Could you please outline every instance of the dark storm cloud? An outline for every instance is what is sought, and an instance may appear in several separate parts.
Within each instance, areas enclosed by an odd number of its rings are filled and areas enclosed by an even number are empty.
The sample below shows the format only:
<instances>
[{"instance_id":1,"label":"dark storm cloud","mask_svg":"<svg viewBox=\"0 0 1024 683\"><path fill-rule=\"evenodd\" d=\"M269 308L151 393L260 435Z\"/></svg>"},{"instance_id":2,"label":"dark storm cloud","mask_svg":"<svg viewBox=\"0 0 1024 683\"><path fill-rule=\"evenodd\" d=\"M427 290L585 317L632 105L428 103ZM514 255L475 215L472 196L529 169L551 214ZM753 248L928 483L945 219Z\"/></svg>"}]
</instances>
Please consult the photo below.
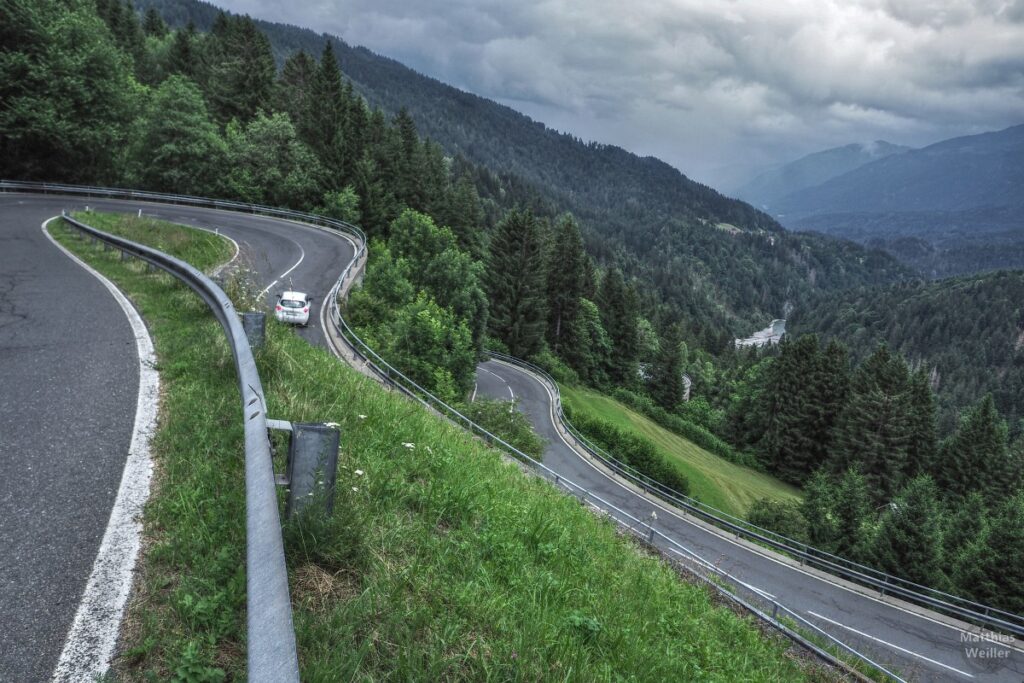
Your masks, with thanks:
<instances>
[{"instance_id":1,"label":"dark storm cloud","mask_svg":"<svg viewBox=\"0 0 1024 683\"><path fill-rule=\"evenodd\" d=\"M222 0L228 9L337 34L348 42L366 46L452 84L511 105L548 124L583 137L621 145L641 154L656 154L693 176L715 182L716 168L774 161L833 145L883 138L910 145L1024 122L1024 0L778 0L639 0L629 3L606 0L550 0L518 3L505 0L340 0L284 5L266 0Z\"/></svg>"}]
</instances>

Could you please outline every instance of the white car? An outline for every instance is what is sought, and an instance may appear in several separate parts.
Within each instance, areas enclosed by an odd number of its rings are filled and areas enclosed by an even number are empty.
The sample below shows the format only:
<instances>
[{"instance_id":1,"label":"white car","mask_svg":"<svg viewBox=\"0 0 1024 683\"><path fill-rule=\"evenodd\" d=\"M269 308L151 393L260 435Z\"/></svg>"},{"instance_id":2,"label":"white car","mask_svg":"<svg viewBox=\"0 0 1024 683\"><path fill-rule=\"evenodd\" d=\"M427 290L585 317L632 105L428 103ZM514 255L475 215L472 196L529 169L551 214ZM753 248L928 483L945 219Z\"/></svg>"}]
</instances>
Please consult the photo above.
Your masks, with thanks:
<instances>
[{"instance_id":1,"label":"white car","mask_svg":"<svg viewBox=\"0 0 1024 683\"><path fill-rule=\"evenodd\" d=\"M313 298L302 292L286 291L278 295L278 301L275 307L275 317L278 321L306 326L308 324L311 305Z\"/></svg>"}]
</instances>

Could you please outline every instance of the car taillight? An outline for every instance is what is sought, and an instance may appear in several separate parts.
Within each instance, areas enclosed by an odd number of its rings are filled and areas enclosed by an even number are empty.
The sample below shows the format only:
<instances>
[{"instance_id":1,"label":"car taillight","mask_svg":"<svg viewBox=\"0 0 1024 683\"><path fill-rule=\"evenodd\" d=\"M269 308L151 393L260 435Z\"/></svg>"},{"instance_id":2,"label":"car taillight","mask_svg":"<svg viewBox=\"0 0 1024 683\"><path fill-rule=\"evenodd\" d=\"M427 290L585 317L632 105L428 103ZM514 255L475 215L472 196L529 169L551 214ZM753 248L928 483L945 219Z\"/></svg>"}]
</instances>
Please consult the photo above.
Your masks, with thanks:
<instances>
[{"instance_id":1,"label":"car taillight","mask_svg":"<svg viewBox=\"0 0 1024 683\"><path fill-rule=\"evenodd\" d=\"M307 307L306 306L303 310L304 313L308 313L309 312L309 308Z\"/></svg>"},{"instance_id":2,"label":"car taillight","mask_svg":"<svg viewBox=\"0 0 1024 683\"><path fill-rule=\"evenodd\" d=\"M279 312L283 310L282 307L283 306L277 305L276 304L275 311Z\"/></svg>"}]
</instances>

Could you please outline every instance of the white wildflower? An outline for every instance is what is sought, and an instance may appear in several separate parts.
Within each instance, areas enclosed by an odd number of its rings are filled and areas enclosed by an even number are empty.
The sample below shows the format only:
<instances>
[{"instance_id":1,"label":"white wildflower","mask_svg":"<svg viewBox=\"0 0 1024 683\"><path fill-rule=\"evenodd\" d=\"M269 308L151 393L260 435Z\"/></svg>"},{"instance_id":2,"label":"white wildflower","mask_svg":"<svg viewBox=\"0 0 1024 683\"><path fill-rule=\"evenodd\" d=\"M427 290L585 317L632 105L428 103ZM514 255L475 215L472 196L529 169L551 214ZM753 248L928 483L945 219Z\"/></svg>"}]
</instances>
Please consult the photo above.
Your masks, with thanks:
<instances>
[{"instance_id":1,"label":"white wildflower","mask_svg":"<svg viewBox=\"0 0 1024 683\"><path fill-rule=\"evenodd\" d=\"M350 489L354 492L358 492L359 488L354 486Z\"/></svg>"},{"instance_id":2,"label":"white wildflower","mask_svg":"<svg viewBox=\"0 0 1024 683\"><path fill-rule=\"evenodd\" d=\"M365 420L367 417L367 415L360 414L356 417L361 420Z\"/></svg>"},{"instance_id":3,"label":"white wildflower","mask_svg":"<svg viewBox=\"0 0 1024 683\"><path fill-rule=\"evenodd\" d=\"M356 469L353 473L357 476L362 476L364 473L364 471L360 469Z\"/></svg>"},{"instance_id":4,"label":"white wildflower","mask_svg":"<svg viewBox=\"0 0 1024 683\"><path fill-rule=\"evenodd\" d=\"M408 449L414 449L416 444L408 442L403 442L403 446Z\"/></svg>"}]
</instances>

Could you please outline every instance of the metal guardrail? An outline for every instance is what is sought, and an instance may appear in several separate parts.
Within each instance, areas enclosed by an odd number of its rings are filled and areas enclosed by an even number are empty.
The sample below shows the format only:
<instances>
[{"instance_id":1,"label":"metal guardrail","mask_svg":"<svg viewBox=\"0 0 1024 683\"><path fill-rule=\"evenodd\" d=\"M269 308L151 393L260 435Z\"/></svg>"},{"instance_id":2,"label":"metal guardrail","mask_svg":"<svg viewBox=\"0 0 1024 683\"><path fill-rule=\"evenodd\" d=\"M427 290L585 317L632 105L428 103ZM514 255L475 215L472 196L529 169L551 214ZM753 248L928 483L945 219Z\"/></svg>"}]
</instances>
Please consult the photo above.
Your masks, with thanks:
<instances>
[{"instance_id":1,"label":"metal guardrail","mask_svg":"<svg viewBox=\"0 0 1024 683\"><path fill-rule=\"evenodd\" d=\"M355 238L356 253L332 289L329 298L331 305L329 318L350 347L382 381L483 438L490 444L500 446L522 461L531 464L537 473L576 493L581 501L596 501L615 513L617 522L630 529L643 522L537 462L435 396L388 363L355 334L339 312L338 298L355 265L366 257L366 237L360 228L345 222L295 211L238 202L131 190L0 180L0 191L20 191L82 195L189 205L273 216L330 228ZM719 527L790 554L804 554L801 560L853 580L884 589L883 594L889 593L931 608L1018 634L1024 634L1024 618L1016 615L924 587L849 561L753 525L671 490L612 457L587 441L564 417L557 383L545 370L531 363L500 354L491 354L495 358L521 366L539 375L552 385L556 399L557 413L572 436L622 476ZM770 600L773 615L780 610L860 660L897 680L902 680L863 654L856 651L775 601ZM754 608L753 612L833 664L844 666L830 654L808 642L797 632ZM677 554L706 562L676 541L651 528L650 541L659 537ZM984 610L978 612L906 589L906 584ZM259 672L253 662L253 613L250 605L250 677ZM715 588L744 607L751 608L749 603L715 582ZM717 575L730 581L735 590L741 590L746 584L714 567ZM849 570L843 563L865 569L864 573ZM289 629L293 644L295 633ZM884 577L880 582L873 574Z\"/></svg>"},{"instance_id":2,"label":"metal guardrail","mask_svg":"<svg viewBox=\"0 0 1024 683\"><path fill-rule=\"evenodd\" d=\"M778 602L701 558L676 540L655 529L651 525L549 468L474 422L468 417L427 390L382 358L353 331L335 305L330 318L355 353L379 379L454 423L483 438L488 444L500 446L521 461L530 465L534 472L577 497L582 504L589 504L607 514L622 527L648 543L690 561L678 566L696 576L731 601L761 618L788 637L830 664L846 670L851 668L821 646L815 644L804 635L780 621L781 616L786 616L819 638L896 681L904 680L871 658L848 645ZM755 606L755 601L767 601L766 610ZM729 584L710 580L706 571ZM739 594L745 590L752 594L746 598Z\"/></svg>"},{"instance_id":3,"label":"metal guardrail","mask_svg":"<svg viewBox=\"0 0 1024 683\"><path fill-rule=\"evenodd\" d=\"M245 446L247 609L247 638L248 680L260 683L299 681L298 662L276 489L272 464L264 394L254 358L239 318L229 297L207 276L186 262L149 247L96 229L63 213L62 219L80 231L163 270L186 284L204 300L223 327L234 356L243 409Z\"/></svg>"},{"instance_id":4,"label":"metal guardrail","mask_svg":"<svg viewBox=\"0 0 1024 683\"><path fill-rule=\"evenodd\" d=\"M1016 635L1024 635L1024 616L995 608L903 579L824 551L746 521L671 489L616 458L589 440L564 414L558 383L547 371L533 363L500 353L490 352L493 358L520 367L537 375L549 385L555 398L556 417L579 445L617 474L643 489L717 527L800 560L802 565L808 565L877 590L883 595L891 595L943 613Z\"/></svg>"}]
</instances>

